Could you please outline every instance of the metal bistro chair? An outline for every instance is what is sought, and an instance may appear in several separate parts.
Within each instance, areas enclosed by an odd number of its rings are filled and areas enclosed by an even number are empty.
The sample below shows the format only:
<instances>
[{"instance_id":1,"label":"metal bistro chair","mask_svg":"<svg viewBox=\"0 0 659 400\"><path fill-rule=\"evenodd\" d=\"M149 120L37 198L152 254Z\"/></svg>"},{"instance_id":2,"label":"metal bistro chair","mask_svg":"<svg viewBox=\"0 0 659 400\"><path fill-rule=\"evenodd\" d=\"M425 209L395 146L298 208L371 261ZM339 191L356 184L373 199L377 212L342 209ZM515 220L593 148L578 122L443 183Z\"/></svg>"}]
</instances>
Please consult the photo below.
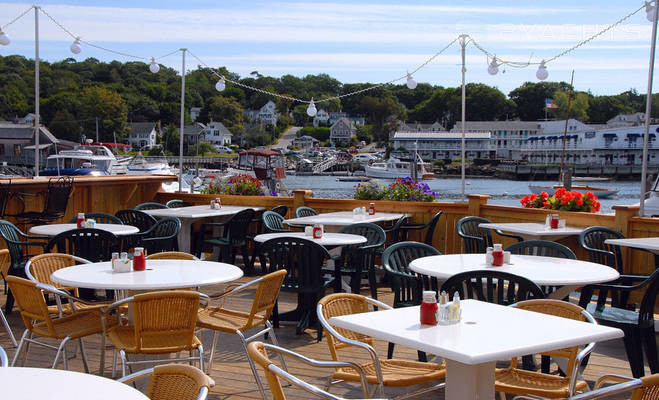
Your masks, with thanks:
<instances>
[{"instance_id":1,"label":"metal bistro chair","mask_svg":"<svg viewBox=\"0 0 659 400\"><path fill-rule=\"evenodd\" d=\"M214 381L210 378L201 370L191 365L175 364L166 364L157 366L139 371L119 379L117 381L128 384L142 378L149 377L148 385L145 393L150 400L206 400L210 387L214 386Z\"/></svg>"},{"instance_id":2,"label":"metal bistro chair","mask_svg":"<svg viewBox=\"0 0 659 400\"><path fill-rule=\"evenodd\" d=\"M8 272L11 265L11 258L8 249L0 249L0 278L2 278L5 285L6 285L6 277L8 276ZM0 319L5 327L11 340L14 347L16 347L17 343L13 333L9 324L2 310L0 310Z\"/></svg>"},{"instance_id":3,"label":"metal bistro chair","mask_svg":"<svg viewBox=\"0 0 659 400\"><path fill-rule=\"evenodd\" d=\"M0 346L0 367L8 367L9 365L8 358L6 353L4 349Z\"/></svg>"},{"instance_id":4,"label":"metal bistro chair","mask_svg":"<svg viewBox=\"0 0 659 400\"><path fill-rule=\"evenodd\" d=\"M146 202L138 205L134 207L134 209L140 211L158 209L164 209L169 208L165 205L160 203L154 202Z\"/></svg>"},{"instance_id":5,"label":"metal bistro chair","mask_svg":"<svg viewBox=\"0 0 659 400\"><path fill-rule=\"evenodd\" d=\"M163 251L165 252L152 253L148 254L147 259L150 260L158 259L167 260L200 260L192 254L178 251Z\"/></svg>"},{"instance_id":6,"label":"metal bistro chair","mask_svg":"<svg viewBox=\"0 0 659 400\"><path fill-rule=\"evenodd\" d=\"M166 203L166 207L169 208L178 208L192 206L193 204L186 202L182 200L174 199L176 200L171 200Z\"/></svg>"},{"instance_id":7,"label":"metal bistro chair","mask_svg":"<svg viewBox=\"0 0 659 400\"><path fill-rule=\"evenodd\" d=\"M484 218L472 216L468 216L459 220L456 226L456 230L458 235L464 239L464 249L466 254L485 253L488 247L494 246L490 229L478 227L480 223L488 223L492 222ZM498 235L515 239L519 242L523 241L522 237L515 235L507 234L495 228L495 231Z\"/></svg>"},{"instance_id":8,"label":"metal bistro chair","mask_svg":"<svg viewBox=\"0 0 659 400\"><path fill-rule=\"evenodd\" d=\"M19 224L32 225L44 224L55 221L63 217L66 211L70 195L73 188L73 177L66 176L55 178L50 178L45 194L44 206L42 211L28 211L13 215Z\"/></svg>"},{"instance_id":9,"label":"metal bistro chair","mask_svg":"<svg viewBox=\"0 0 659 400\"><path fill-rule=\"evenodd\" d=\"M84 215L86 219L94 219L97 223L112 224L123 224L122 220L113 215L99 212L93 212L91 213L85 213ZM71 219L70 218L69 223L77 223L77 217L75 217Z\"/></svg>"},{"instance_id":10,"label":"metal bistro chair","mask_svg":"<svg viewBox=\"0 0 659 400\"><path fill-rule=\"evenodd\" d=\"M181 223L179 219L175 217L169 217L158 220L149 230L140 234L139 239L139 245L145 248L148 254L157 253L167 251L178 251L178 244L177 237L181 229Z\"/></svg>"}]
</instances>

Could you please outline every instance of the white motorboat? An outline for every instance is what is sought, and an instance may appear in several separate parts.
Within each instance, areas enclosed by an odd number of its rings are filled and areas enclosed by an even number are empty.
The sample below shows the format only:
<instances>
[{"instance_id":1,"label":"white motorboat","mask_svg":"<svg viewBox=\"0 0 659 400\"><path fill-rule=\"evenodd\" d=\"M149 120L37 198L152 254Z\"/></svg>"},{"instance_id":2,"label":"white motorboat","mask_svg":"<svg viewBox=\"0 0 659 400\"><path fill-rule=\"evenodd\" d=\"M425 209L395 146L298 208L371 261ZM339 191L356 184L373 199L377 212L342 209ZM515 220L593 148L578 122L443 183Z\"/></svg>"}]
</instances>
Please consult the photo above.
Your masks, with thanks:
<instances>
[{"instance_id":1,"label":"white motorboat","mask_svg":"<svg viewBox=\"0 0 659 400\"><path fill-rule=\"evenodd\" d=\"M572 185L570 191L578 191L583 193L588 192L592 192L596 197L601 198L607 198L616 195L620 190L607 188L594 187L587 185ZM544 191L550 196L554 194L557 189L564 187L561 185L546 186L534 185L529 185L529 190L533 193L539 194Z\"/></svg>"},{"instance_id":2,"label":"white motorboat","mask_svg":"<svg viewBox=\"0 0 659 400\"><path fill-rule=\"evenodd\" d=\"M71 150L62 150L47 157L45 169L38 173L43 176L60 176L64 175L75 176L88 175L95 176L116 174L121 169L114 154L106 147L101 145L80 145Z\"/></svg>"},{"instance_id":3,"label":"white motorboat","mask_svg":"<svg viewBox=\"0 0 659 400\"><path fill-rule=\"evenodd\" d=\"M394 179L411 176L411 166L409 161L403 161L394 157L390 157L386 162L379 162L364 166L366 176L374 178ZM432 173L428 173L424 167L424 163L420 162L417 165L417 170L418 176L422 179L432 179L435 175Z\"/></svg>"},{"instance_id":4,"label":"white motorboat","mask_svg":"<svg viewBox=\"0 0 659 400\"><path fill-rule=\"evenodd\" d=\"M126 166L127 170L127 174L132 175L175 175L166 161L147 161L140 153L133 158L130 161Z\"/></svg>"}]
</instances>

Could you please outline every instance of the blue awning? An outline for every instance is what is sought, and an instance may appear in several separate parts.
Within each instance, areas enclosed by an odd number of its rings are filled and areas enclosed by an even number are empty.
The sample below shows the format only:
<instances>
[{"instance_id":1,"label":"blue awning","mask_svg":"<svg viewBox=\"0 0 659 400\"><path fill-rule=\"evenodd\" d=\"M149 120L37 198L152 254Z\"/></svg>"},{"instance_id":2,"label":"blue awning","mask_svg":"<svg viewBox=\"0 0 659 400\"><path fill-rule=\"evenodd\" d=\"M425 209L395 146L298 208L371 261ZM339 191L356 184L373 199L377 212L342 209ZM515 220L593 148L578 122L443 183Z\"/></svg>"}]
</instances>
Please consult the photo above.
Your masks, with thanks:
<instances>
[{"instance_id":1,"label":"blue awning","mask_svg":"<svg viewBox=\"0 0 659 400\"><path fill-rule=\"evenodd\" d=\"M551 136L553 137L548 137L549 140L558 140L558 137L556 136Z\"/></svg>"},{"instance_id":2,"label":"blue awning","mask_svg":"<svg viewBox=\"0 0 659 400\"><path fill-rule=\"evenodd\" d=\"M538 140L543 140L546 138L544 137L538 137Z\"/></svg>"},{"instance_id":3,"label":"blue awning","mask_svg":"<svg viewBox=\"0 0 659 400\"><path fill-rule=\"evenodd\" d=\"M649 138L654 138L657 136L653 133L649 133Z\"/></svg>"},{"instance_id":4,"label":"blue awning","mask_svg":"<svg viewBox=\"0 0 659 400\"><path fill-rule=\"evenodd\" d=\"M534 141L539 139L536 137L531 137L527 139L529 140L527 141Z\"/></svg>"},{"instance_id":5,"label":"blue awning","mask_svg":"<svg viewBox=\"0 0 659 400\"><path fill-rule=\"evenodd\" d=\"M617 138L617 134L613 133L605 133L604 132L603 137L608 138Z\"/></svg>"},{"instance_id":6,"label":"blue awning","mask_svg":"<svg viewBox=\"0 0 659 400\"><path fill-rule=\"evenodd\" d=\"M642 135L638 133L629 133L628 132L627 137L632 138L640 137Z\"/></svg>"},{"instance_id":7,"label":"blue awning","mask_svg":"<svg viewBox=\"0 0 659 400\"><path fill-rule=\"evenodd\" d=\"M577 139L578 137L578 135L573 135L569 136L571 139Z\"/></svg>"}]
</instances>

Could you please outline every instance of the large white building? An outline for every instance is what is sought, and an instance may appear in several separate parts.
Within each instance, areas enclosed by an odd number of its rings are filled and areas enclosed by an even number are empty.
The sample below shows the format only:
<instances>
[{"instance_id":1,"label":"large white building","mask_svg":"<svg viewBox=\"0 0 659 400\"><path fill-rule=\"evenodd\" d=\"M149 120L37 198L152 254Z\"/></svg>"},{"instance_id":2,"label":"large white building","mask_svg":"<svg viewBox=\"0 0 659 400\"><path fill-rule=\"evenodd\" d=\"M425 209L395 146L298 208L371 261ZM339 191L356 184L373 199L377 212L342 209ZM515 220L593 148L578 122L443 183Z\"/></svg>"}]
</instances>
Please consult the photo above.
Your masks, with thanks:
<instances>
[{"instance_id":1,"label":"large white building","mask_svg":"<svg viewBox=\"0 0 659 400\"><path fill-rule=\"evenodd\" d=\"M441 159L455 159L461 157L461 150L462 136L461 132L416 131L408 132L397 131L394 135L394 148L402 147L408 150L412 150L416 149L421 158L434 160ZM472 160L476 158L494 158L496 151L495 145L491 140L490 132L471 132L465 132L465 153L466 159Z\"/></svg>"},{"instance_id":2,"label":"large white building","mask_svg":"<svg viewBox=\"0 0 659 400\"><path fill-rule=\"evenodd\" d=\"M276 124L280 115L277 111L275 103L270 100L265 104L261 108L257 110L253 110L245 111L251 121L255 122L260 121L269 124Z\"/></svg>"}]
</instances>

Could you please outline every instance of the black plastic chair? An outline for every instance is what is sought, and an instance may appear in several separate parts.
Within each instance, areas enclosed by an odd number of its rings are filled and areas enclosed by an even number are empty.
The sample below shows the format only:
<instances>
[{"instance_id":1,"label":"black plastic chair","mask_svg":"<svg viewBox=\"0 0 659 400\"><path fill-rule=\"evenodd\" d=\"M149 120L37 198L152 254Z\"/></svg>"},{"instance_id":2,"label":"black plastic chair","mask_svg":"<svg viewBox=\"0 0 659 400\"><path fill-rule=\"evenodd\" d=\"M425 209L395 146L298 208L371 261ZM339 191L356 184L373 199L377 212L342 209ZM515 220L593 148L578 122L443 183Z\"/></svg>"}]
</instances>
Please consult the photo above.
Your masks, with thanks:
<instances>
[{"instance_id":1,"label":"black plastic chair","mask_svg":"<svg viewBox=\"0 0 659 400\"><path fill-rule=\"evenodd\" d=\"M416 242L407 241L394 244L385 249L382 255L382 262L394 294L393 307L398 308L420 305L422 301L422 292L424 288L423 278L409 268L409 263L414 260L423 257L441 255L440 252L430 245ZM393 358L394 343L389 343L388 350L388 358ZM425 352L418 351L419 361L428 361Z\"/></svg>"},{"instance_id":2,"label":"black plastic chair","mask_svg":"<svg viewBox=\"0 0 659 400\"><path fill-rule=\"evenodd\" d=\"M309 207L303 206L301 206L297 208L295 212L296 218L318 215L318 212L314 209Z\"/></svg>"},{"instance_id":3,"label":"black plastic chair","mask_svg":"<svg viewBox=\"0 0 659 400\"><path fill-rule=\"evenodd\" d=\"M61 218L65 215L70 195L73 188L73 177L66 176L50 179L45 196L44 207L42 211L28 211L13 215L19 224L30 225L35 225L44 224L55 221Z\"/></svg>"},{"instance_id":4,"label":"black plastic chair","mask_svg":"<svg viewBox=\"0 0 659 400\"><path fill-rule=\"evenodd\" d=\"M283 224L284 217L277 213L273 211L265 211L262 215L262 219L266 234L267 233L284 232L288 232L292 230L290 230L285 228Z\"/></svg>"},{"instance_id":5,"label":"black plastic chair","mask_svg":"<svg viewBox=\"0 0 659 400\"><path fill-rule=\"evenodd\" d=\"M624 268L622 254L620 247L616 245L610 245L605 243L605 239L623 239L624 235L619 232L609 228L601 226L594 226L586 229L581 232L578 238L579 245L587 251L589 257L589 261L609 266L616 269L620 274L624 274Z\"/></svg>"},{"instance_id":6,"label":"black plastic chair","mask_svg":"<svg viewBox=\"0 0 659 400\"><path fill-rule=\"evenodd\" d=\"M459 236L463 238L464 242L464 252L468 254L485 253L488 247L494 246L490 229L484 228L480 228L479 224L484 223L488 223L492 222L484 218L473 216L467 216L459 220L456 226L456 231ZM493 230L500 236L513 238L520 242L524 240L522 237L515 235L507 234L497 229Z\"/></svg>"},{"instance_id":7,"label":"black plastic chair","mask_svg":"<svg viewBox=\"0 0 659 400\"><path fill-rule=\"evenodd\" d=\"M279 205L274 207L269 211L271 211L280 214L281 216L285 218L288 212L288 207L285 205Z\"/></svg>"},{"instance_id":8,"label":"black plastic chair","mask_svg":"<svg viewBox=\"0 0 659 400\"><path fill-rule=\"evenodd\" d=\"M165 209L169 207L165 205L160 203L154 202L146 202L138 205L133 208L136 210L142 211L146 210L161 209Z\"/></svg>"},{"instance_id":9,"label":"black plastic chair","mask_svg":"<svg viewBox=\"0 0 659 400\"><path fill-rule=\"evenodd\" d=\"M12 196L11 187L11 179L7 179L6 183L0 181L0 218L4 218L9 200Z\"/></svg>"},{"instance_id":10,"label":"black plastic chair","mask_svg":"<svg viewBox=\"0 0 659 400\"><path fill-rule=\"evenodd\" d=\"M40 247L42 253L48 244L49 237L29 235L24 233L9 221L4 220L0 220L0 235L4 240L6 246L10 253L11 265L8 274L17 276L26 277L24 267L29 258L38 253L31 254L30 247ZM10 313L13 307L14 299L13 294L9 290L7 297L5 308L6 313Z\"/></svg>"},{"instance_id":11,"label":"black plastic chair","mask_svg":"<svg viewBox=\"0 0 659 400\"><path fill-rule=\"evenodd\" d=\"M84 213L86 219L94 219L97 223L114 224L123 224L122 220L110 214L96 212L90 213ZM70 218L69 223L77 223L77 217L75 217L71 219Z\"/></svg>"},{"instance_id":12,"label":"black plastic chair","mask_svg":"<svg viewBox=\"0 0 659 400\"><path fill-rule=\"evenodd\" d=\"M383 228L384 231L387 237L386 241L386 245L388 245L402 241L400 235L401 231L401 227L404 225L408 218L405 214L397 220L393 225L387 228Z\"/></svg>"},{"instance_id":13,"label":"black plastic chair","mask_svg":"<svg viewBox=\"0 0 659 400\"><path fill-rule=\"evenodd\" d=\"M302 238L282 237L265 241L260 247L261 254L267 261L268 268L267 273L283 269L287 270L287 274L282 284L282 291L298 293L298 304L295 310L282 314L278 314L278 305L274 308L272 316L275 327L279 327L279 320L298 321L296 333L300 334L309 326L317 324L315 308L318 300L324 297L327 288L334 278L325 278L322 269L325 261L331 257L326 248L312 241ZM322 328L319 323L317 341L322 341Z\"/></svg>"},{"instance_id":14,"label":"black plastic chair","mask_svg":"<svg viewBox=\"0 0 659 400\"><path fill-rule=\"evenodd\" d=\"M125 235L121 235L121 249L126 251L138 245L140 238L140 234L149 230L157 221L154 217L142 211L130 209L116 211L115 216L119 219L126 225L134 226L138 228L139 232L135 234Z\"/></svg>"},{"instance_id":15,"label":"black plastic chair","mask_svg":"<svg viewBox=\"0 0 659 400\"><path fill-rule=\"evenodd\" d=\"M178 251L178 245L177 236L181 229L181 223L179 219L175 217L169 217L158 220L148 231L141 234L139 241L140 247L144 247L148 254L153 254L168 251Z\"/></svg>"},{"instance_id":16,"label":"black plastic chair","mask_svg":"<svg viewBox=\"0 0 659 400\"><path fill-rule=\"evenodd\" d=\"M350 285L351 292L360 294L361 279L363 274L367 274L372 298L377 299L377 287L375 265L375 257L382 248L386 239L386 235L383 229L378 225L371 223L357 223L342 227L338 233L358 235L364 237L368 240L364 243L354 245L342 246L339 262L335 264L334 270L335 286L335 292L341 291L341 275L351 275Z\"/></svg>"},{"instance_id":17,"label":"black plastic chair","mask_svg":"<svg viewBox=\"0 0 659 400\"><path fill-rule=\"evenodd\" d=\"M413 230L426 230L424 239L424 243L432 246L434 233L438 222L443 212L440 209L426 224L404 224L400 226L400 240L407 241L409 232Z\"/></svg>"},{"instance_id":18,"label":"black plastic chair","mask_svg":"<svg viewBox=\"0 0 659 400\"><path fill-rule=\"evenodd\" d=\"M192 206L192 204L184 201L182 200L174 199L176 200L171 200L166 203L166 207L169 208L176 208Z\"/></svg>"},{"instance_id":19,"label":"black plastic chair","mask_svg":"<svg viewBox=\"0 0 659 400\"><path fill-rule=\"evenodd\" d=\"M659 372L654 317L654 310L659 288L659 269L656 269L649 277L643 276L635 276L636 284L631 285L627 284L633 277L629 275L610 283L588 285L582 288L579 305L591 313L598 322L605 325L622 329L625 335L623 340L632 373L635 379L644 375L643 349L645 346L646 356L652 374ZM641 293L645 290L639 307L633 304L626 303L614 305L607 303L608 298L627 300L632 292ZM596 304L590 302L595 290L599 291Z\"/></svg>"},{"instance_id":20,"label":"black plastic chair","mask_svg":"<svg viewBox=\"0 0 659 400\"><path fill-rule=\"evenodd\" d=\"M249 259L247 236L250 222L252 221L254 214L254 209L247 208L231 216L227 221L220 223L207 223L203 225L204 231L207 228L222 227L223 231L222 237L207 239L203 242L211 245L220 247L220 261L227 262L235 265L236 250L240 249L247 272L251 274L251 267Z\"/></svg>"},{"instance_id":21,"label":"black plastic chair","mask_svg":"<svg viewBox=\"0 0 659 400\"><path fill-rule=\"evenodd\" d=\"M571 259L578 259L571 249L564 245L555 242L544 240L529 240L515 243L507 247L505 250L517 255L527 255L553 257Z\"/></svg>"},{"instance_id":22,"label":"black plastic chair","mask_svg":"<svg viewBox=\"0 0 659 400\"><path fill-rule=\"evenodd\" d=\"M500 271L486 270L475 270L460 273L453 275L442 284L440 291L445 292L452 298L455 292L457 291L461 299L473 299L503 305L510 305L523 300L538 299L545 298L545 294L539 286L525 277Z\"/></svg>"}]
</instances>

